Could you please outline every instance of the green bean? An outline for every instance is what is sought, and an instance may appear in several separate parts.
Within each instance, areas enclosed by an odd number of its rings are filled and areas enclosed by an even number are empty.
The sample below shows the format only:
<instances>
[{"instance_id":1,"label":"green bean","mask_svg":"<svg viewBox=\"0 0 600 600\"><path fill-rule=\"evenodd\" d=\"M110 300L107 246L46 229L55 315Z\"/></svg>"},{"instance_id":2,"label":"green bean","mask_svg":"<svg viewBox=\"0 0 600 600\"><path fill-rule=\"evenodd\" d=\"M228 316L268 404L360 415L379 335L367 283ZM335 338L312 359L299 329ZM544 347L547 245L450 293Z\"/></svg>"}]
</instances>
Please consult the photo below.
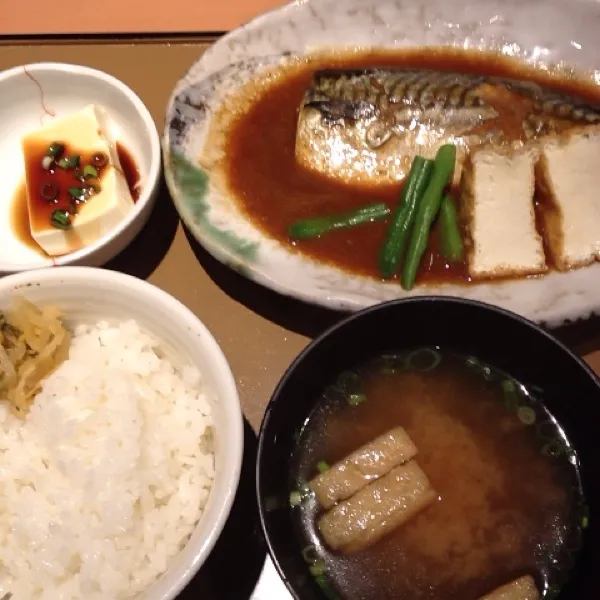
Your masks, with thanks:
<instances>
[{"instance_id":1,"label":"green bean","mask_svg":"<svg viewBox=\"0 0 600 600\"><path fill-rule=\"evenodd\" d=\"M426 249L432 225L439 211L443 192L452 175L456 159L456 147L451 144L445 144L437 152L430 181L420 202L419 203L403 269L401 282L404 289L411 290L414 285L418 269Z\"/></svg>"},{"instance_id":2,"label":"green bean","mask_svg":"<svg viewBox=\"0 0 600 600\"><path fill-rule=\"evenodd\" d=\"M393 276L400 266L409 233L413 225L418 203L424 192L430 179L433 169L433 161L426 159L421 156L416 156L413 161L402 191L400 200L396 208L387 232L387 236L382 249L379 262L380 273L385 279Z\"/></svg>"},{"instance_id":3,"label":"green bean","mask_svg":"<svg viewBox=\"0 0 600 600\"><path fill-rule=\"evenodd\" d=\"M444 256L451 262L457 262L462 260L464 255L464 248L458 222L458 218L456 208L452 198L448 193L443 198L441 204L439 217L440 223L441 245Z\"/></svg>"},{"instance_id":4,"label":"green bean","mask_svg":"<svg viewBox=\"0 0 600 600\"><path fill-rule=\"evenodd\" d=\"M294 240L315 238L334 230L344 228L350 228L365 223L382 220L390 214L390 210L385 203L378 203L365 206L350 212L339 215L331 215L297 222L291 225L288 229L288 234L290 238Z\"/></svg>"}]
</instances>

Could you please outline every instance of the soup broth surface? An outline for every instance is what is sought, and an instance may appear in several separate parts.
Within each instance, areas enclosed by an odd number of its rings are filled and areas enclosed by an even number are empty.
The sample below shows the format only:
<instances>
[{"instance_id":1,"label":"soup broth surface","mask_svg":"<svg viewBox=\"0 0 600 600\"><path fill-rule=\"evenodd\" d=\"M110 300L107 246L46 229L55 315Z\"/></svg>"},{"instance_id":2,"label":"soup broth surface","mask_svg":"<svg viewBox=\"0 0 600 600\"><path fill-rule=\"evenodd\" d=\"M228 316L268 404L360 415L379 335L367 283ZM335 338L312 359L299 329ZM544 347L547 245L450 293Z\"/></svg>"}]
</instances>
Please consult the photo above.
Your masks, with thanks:
<instances>
[{"instance_id":1,"label":"soup broth surface","mask_svg":"<svg viewBox=\"0 0 600 600\"><path fill-rule=\"evenodd\" d=\"M347 557L330 552L322 543L316 524L320 512L313 498L306 501L295 511L300 541L323 566L327 580L342 598L366 600L476 600L496 587L525 574L533 575L543 598L551 598L564 579L579 541L582 501L576 457L555 420L524 386L478 361L450 353L419 352L412 363L426 368L441 360L433 369L423 371L405 367L407 353L375 360L356 371L343 374L327 390L305 424L294 460L292 488L315 477L320 460L332 464L394 427L403 426L419 450L415 459L428 477L438 496L434 503L374 545Z\"/></svg>"}]
</instances>

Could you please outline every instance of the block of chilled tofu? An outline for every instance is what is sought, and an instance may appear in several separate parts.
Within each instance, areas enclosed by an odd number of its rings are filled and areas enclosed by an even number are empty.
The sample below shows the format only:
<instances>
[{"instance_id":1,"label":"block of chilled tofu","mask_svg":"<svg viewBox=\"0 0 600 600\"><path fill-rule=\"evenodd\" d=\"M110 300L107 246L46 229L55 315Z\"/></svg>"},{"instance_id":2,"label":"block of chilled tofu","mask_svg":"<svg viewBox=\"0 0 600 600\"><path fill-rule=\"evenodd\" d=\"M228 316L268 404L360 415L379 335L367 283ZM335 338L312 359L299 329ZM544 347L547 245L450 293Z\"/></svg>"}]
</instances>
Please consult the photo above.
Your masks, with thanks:
<instances>
[{"instance_id":1,"label":"block of chilled tofu","mask_svg":"<svg viewBox=\"0 0 600 600\"><path fill-rule=\"evenodd\" d=\"M527 575L500 587L478 600L540 600L541 597L537 588L534 580L531 576Z\"/></svg>"},{"instance_id":2,"label":"block of chilled tofu","mask_svg":"<svg viewBox=\"0 0 600 600\"><path fill-rule=\"evenodd\" d=\"M522 276L547 272L543 241L537 231L534 203L536 150L529 148L514 151L489 148L483 148L472 152L464 167L461 179L461 220L465 228L469 275L474 279L504 276Z\"/></svg>"},{"instance_id":3,"label":"block of chilled tofu","mask_svg":"<svg viewBox=\"0 0 600 600\"><path fill-rule=\"evenodd\" d=\"M587 265L600 258L600 170L597 159L600 154L600 127L590 126L584 129L577 129L562 135L549 137L542 141L540 159L537 171L537 181L540 188L544 193L546 208L543 212L544 226L549 251L556 268L563 270Z\"/></svg>"},{"instance_id":4,"label":"block of chilled tofu","mask_svg":"<svg viewBox=\"0 0 600 600\"><path fill-rule=\"evenodd\" d=\"M397 467L360 490L350 498L339 503L323 515L318 522L318 528L326 544L333 550L339 550L346 554L356 552L375 543L384 536L407 521L430 504L435 499L436 494L427 477L414 459Z\"/></svg>"},{"instance_id":5,"label":"block of chilled tofu","mask_svg":"<svg viewBox=\"0 0 600 600\"><path fill-rule=\"evenodd\" d=\"M417 452L415 445L402 427L396 427L359 448L342 460L334 464L328 470L314 478L309 484L323 508L329 508L339 501L348 498L372 481L385 474L395 467L413 458Z\"/></svg>"},{"instance_id":6,"label":"block of chilled tofu","mask_svg":"<svg viewBox=\"0 0 600 600\"><path fill-rule=\"evenodd\" d=\"M135 205L120 163L115 140L111 139L109 116L104 108L90 104L78 112L55 120L40 129L27 134L22 139L22 147L25 163L28 213L32 237L49 256L56 256L66 254L94 242L114 228Z\"/></svg>"}]
</instances>

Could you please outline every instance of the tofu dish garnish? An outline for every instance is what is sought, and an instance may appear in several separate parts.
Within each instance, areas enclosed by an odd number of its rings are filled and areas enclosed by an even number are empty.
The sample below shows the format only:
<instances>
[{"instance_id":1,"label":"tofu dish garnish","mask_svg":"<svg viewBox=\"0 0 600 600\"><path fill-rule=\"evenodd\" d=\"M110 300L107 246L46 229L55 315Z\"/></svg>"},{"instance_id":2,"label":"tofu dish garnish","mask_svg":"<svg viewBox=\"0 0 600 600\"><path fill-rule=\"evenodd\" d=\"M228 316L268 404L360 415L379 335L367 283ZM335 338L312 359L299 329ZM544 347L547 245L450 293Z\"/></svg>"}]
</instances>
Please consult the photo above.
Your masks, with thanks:
<instances>
[{"instance_id":1,"label":"tofu dish garnish","mask_svg":"<svg viewBox=\"0 0 600 600\"><path fill-rule=\"evenodd\" d=\"M94 243L116 227L132 211L138 191L138 181L131 185L121 163L118 143L111 134L111 120L105 108L95 105L88 105L78 112L56 119L40 129L26 134L22 139L22 149L24 158L27 211L31 236L46 256L55 257L67 254Z\"/></svg>"}]
</instances>

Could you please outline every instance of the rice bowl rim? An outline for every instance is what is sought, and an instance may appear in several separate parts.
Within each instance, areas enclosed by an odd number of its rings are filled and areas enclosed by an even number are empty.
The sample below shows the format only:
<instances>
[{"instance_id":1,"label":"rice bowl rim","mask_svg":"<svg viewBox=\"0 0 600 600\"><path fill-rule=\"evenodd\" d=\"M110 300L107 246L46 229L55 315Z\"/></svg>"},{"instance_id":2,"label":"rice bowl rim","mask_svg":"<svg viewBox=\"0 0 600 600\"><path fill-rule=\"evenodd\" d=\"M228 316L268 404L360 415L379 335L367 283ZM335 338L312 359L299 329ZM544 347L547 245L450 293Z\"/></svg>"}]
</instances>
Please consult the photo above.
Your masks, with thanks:
<instances>
[{"instance_id":1,"label":"rice bowl rim","mask_svg":"<svg viewBox=\"0 0 600 600\"><path fill-rule=\"evenodd\" d=\"M213 375L218 384L214 393L227 416L225 428L214 425L218 436L224 431L226 452L222 452L224 468L217 469L211 485L207 502L186 546L176 555L170 558L176 562L181 555L190 554L178 564L172 565L145 591L141 593L138 600L174 600L188 584L209 556L226 523L237 491L242 466L244 433L242 412L236 383L232 371L223 351L206 325L183 303L160 288L144 280L122 273L93 267L77 266L66 266L55 268L23 271L0 278L0 304L17 293L27 296L27 289L33 286L42 287L47 285L57 288L66 282L71 286L84 287L90 283L101 284L108 291L107 298L119 295L119 289L127 290L137 296L148 307L161 307L170 313L170 325L180 331L182 335L194 341L200 352L210 358L216 368ZM136 306L131 309L131 319L136 320ZM210 521L206 510L212 506ZM161 343L160 336L152 334Z\"/></svg>"}]
</instances>

